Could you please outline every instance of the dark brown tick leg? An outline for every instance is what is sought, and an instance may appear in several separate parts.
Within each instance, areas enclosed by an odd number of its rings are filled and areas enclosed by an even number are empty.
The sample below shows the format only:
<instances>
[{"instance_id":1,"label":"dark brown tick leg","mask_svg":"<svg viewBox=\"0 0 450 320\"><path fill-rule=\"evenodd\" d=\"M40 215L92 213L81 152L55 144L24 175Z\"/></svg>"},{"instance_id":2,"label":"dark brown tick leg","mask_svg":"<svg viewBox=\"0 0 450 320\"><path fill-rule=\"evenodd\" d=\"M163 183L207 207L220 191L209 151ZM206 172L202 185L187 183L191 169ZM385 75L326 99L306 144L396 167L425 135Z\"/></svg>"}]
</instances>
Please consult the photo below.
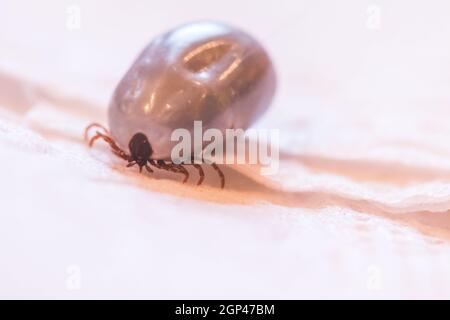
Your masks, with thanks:
<instances>
[{"instance_id":1,"label":"dark brown tick leg","mask_svg":"<svg viewBox=\"0 0 450 320\"><path fill-rule=\"evenodd\" d=\"M204 180L205 175L204 172L204 171L201 165L194 162L194 158L193 157L191 161L192 162L191 164L198 170L200 177L198 182L197 185L201 185ZM223 173L216 163L212 163L211 165L213 168L218 174L221 180L221 188L223 189L225 185L225 178Z\"/></svg>"},{"instance_id":2,"label":"dark brown tick leg","mask_svg":"<svg viewBox=\"0 0 450 320\"><path fill-rule=\"evenodd\" d=\"M145 165L146 170L151 173L153 173L153 171L150 167L149 165Z\"/></svg>"},{"instance_id":3,"label":"dark brown tick leg","mask_svg":"<svg viewBox=\"0 0 450 320\"><path fill-rule=\"evenodd\" d=\"M189 177L189 172L180 164L173 164L173 166L175 166L179 171L181 173L185 175L185 177L183 181L183 183L187 182L187 181Z\"/></svg>"},{"instance_id":4,"label":"dark brown tick leg","mask_svg":"<svg viewBox=\"0 0 450 320\"><path fill-rule=\"evenodd\" d=\"M191 164L198 170L199 174L199 179L197 183L197 185L201 185L203 183L204 179L205 176L204 171L201 165L196 163L195 162L195 156L192 156L191 159Z\"/></svg>"},{"instance_id":5,"label":"dark brown tick leg","mask_svg":"<svg viewBox=\"0 0 450 320\"><path fill-rule=\"evenodd\" d=\"M199 174L199 179L197 183L197 185L201 185L204 180L204 172L202 167L201 166L201 165L194 163L194 157L191 158L191 163L182 163L181 166L191 165L198 170Z\"/></svg>"},{"instance_id":6,"label":"dark brown tick leg","mask_svg":"<svg viewBox=\"0 0 450 320\"><path fill-rule=\"evenodd\" d=\"M185 183L189 177L189 174L186 169L181 166L182 165L178 165L171 163L166 163L165 161L161 160L149 160L150 164L156 167L156 168L176 173L180 173L184 175L185 177L183 181L183 183Z\"/></svg>"},{"instance_id":7,"label":"dark brown tick leg","mask_svg":"<svg viewBox=\"0 0 450 320\"><path fill-rule=\"evenodd\" d=\"M98 123L92 123L86 127L84 133L84 140L86 141L88 140L88 136L89 132L92 128L99 128L104 131L105 134L109 135L109 132L105 127Z\"/></svg>"},{"instance_id":8,"label":"dark brown tick leg","mask_svg":"<svg viewBox=\"0 0 450 320\"><path fill-rule=\"evenodd\" d=\"M221 180L221 188L223 189L225 185L225 178L223 173L219 167L216 163L212 163L211 165L218 174Z\"/></svg>"},{"instance_id":9,"label":"dark brown tick leg","mask_svg":"<svg viewBox=\"0 0 450 320\"><path fill-rule=\"evenodd\" d=\"M183 183L184 183L188 180L189 176L189 175L188 171L181 165L170 162L165 164L168 168L168 170L172 171L173 172L180 173L184 175Z\"/></svg>"},{"instance_id":10,"label":"dark brown tick leg","mask_svg":"<svg viewBox=\"0 0 450 320\"><path fill-rule=\"evenodd\" d=\"M205 177L203 169L199 164L192 163L193 166L198 170L199 174L199 179L197 183L197 185L201 185L202 184L204 180L204 175Z\"/></svg>"},{"instance_id":11,"label":"dark brown tick leg","mask_svg":"<svg viewBox=\"0 0 450 320\"><path fill-rule=\"evenodd\" d=\"M197 184L198 186L202 184L205 179L205 172L203 170L202 166L196 163L194 163L194 159L192 157L191 163L188 163L191 165L196 169L197 169L198 173L200 177L197 182ZM187 164L183 164L186 165L188 165Z\"/></svg>"},{"instance_id":12,"label":"dark brown tick leg","mask_svg":"<svg viewBox=\"0 0 450 320\"><path fill-rule=\"evenodd\" d=\"M95 135L90 139L88 144L90 148L91 147L92 147L95 141L99 139L103 140L110 145L111 148L113 153L117 156L127 161L130 161L131 159L129 155L119 147L117 145L113 139L107 135L99 132L98 130Z\"/></svg>"}]
</instances>

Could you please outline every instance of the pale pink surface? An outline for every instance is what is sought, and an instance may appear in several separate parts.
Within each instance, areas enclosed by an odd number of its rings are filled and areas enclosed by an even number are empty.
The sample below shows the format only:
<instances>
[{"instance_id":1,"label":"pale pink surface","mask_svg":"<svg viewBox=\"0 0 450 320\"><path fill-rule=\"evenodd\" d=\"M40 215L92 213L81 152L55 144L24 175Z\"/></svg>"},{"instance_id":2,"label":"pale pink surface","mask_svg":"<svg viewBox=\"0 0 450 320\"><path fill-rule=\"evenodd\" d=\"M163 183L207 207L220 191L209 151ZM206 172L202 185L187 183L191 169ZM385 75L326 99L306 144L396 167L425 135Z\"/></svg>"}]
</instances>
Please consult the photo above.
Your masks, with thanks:
<instances>
[{"instance_id":1,"label":"pale pink surface","mask_svg":"<svg viewBox=\"0 0 450 320\"><path fill-rule=\"evenodd\" d=\"M372 1L329 1L276 1L269 3L234 1L142 2L80 1L82 23L80 31L66 29L67 3L52 1L36 4L26 1L1 1L0 6L0 197L0 297L120 298L311 298L450 297L450 50L449 4L445 1L378 1L381 11L380 29L367 28L367 10ZM106 106L112 90L138 52L155 35L180 23L203 18L218 19L240 26L258 37L271 52L278 70L280 89L271 111L256 125L263 128L279 128L282 145L280 174L262 179L254 167L226 168L227 188L220 191L215 174L209 170L205 187L179 184L179 177L159 172L153 176L141 175L125 166L102 146L88 151L81 138L86 123L105 120ZM68 284L73 266L81 272L81 286L73 291Z\"/></svg>"}]
</instances>

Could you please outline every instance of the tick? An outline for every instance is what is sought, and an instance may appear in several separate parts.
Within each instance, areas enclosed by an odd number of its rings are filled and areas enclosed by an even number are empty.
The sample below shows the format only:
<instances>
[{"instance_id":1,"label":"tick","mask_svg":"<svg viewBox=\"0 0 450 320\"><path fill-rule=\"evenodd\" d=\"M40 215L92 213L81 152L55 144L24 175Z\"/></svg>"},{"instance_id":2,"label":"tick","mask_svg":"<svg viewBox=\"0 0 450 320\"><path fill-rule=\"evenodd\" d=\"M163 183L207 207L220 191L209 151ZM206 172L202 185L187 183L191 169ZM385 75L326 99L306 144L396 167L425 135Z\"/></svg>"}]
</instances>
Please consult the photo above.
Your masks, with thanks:
<instances>
[{"instance_id":1,"label":"tick","mask_svg":"<svg viewBox=\"0 0 450 320\"><path fill-rule=\"evenodd\" d=\"M127 167L138 166L140 173L144 168L152 174L152 167L177 173L184 175L183 183L189 179L189 173L185 166L190 165L197 169L199 175L198 186L204 181L204 172L200 163L175 163L171 157L171 150L177 142L171 141L171 134L175 129L184 128L192 132L194 121L202 121L204 129L215 128L224 131L231 128L245 130L266 111L274 95L276 84L276 77L272 63L267 53L260 43L245 32L220 23L210 22L197 22L181 26L159 36L148 45L137 58L115 89L108 110L108 129L97 123L90 124L85 131L85 138L91 147L98 138L108 143L113 153L128 162ZM225 177L216 163L211 164L219 176L221 187L225 186ZM95 129L95 134L89 138L90 129Z\"/></svg>"}]
</instances>

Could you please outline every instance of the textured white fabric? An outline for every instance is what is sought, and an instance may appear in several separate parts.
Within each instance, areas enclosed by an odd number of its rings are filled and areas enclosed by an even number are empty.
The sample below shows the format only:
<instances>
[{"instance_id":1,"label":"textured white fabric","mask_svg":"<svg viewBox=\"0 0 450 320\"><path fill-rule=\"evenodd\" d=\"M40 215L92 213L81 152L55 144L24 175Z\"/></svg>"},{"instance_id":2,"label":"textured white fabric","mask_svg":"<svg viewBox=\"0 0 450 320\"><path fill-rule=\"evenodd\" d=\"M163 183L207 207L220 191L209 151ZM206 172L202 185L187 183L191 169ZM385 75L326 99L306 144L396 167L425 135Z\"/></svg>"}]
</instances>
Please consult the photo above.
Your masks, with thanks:
<instances>
[{"instance_id":1,"label":"textured white fabric","mask_svg":"<svg viewBox=\"0 0 450 320\"><path fill-rule=\"evenodd\" d=\"M144 2L77 1L81 14L80 30L66 25L71 11L65 2L2 1L0 5L0 297L79 298L450 298L450 45L449 4L445 1L383 1L371 2L351 0L339 2L331 1L275 1L271 3L232 1ZM83 128L92 121L105 122L106 107L113 88L141 48L155 35L182 22L204 18L217 19L239 25L261 39L274 57L280 83L276 101L257 127L280 129L281 159L279 174L262 178L254 166L224 168L228 187L221 191L214 171L208 168L205 186L181 185L179 176L159 171L150 176L128 169L101 144L89 151L82 139Z\"/></svg>"}]
</instances>

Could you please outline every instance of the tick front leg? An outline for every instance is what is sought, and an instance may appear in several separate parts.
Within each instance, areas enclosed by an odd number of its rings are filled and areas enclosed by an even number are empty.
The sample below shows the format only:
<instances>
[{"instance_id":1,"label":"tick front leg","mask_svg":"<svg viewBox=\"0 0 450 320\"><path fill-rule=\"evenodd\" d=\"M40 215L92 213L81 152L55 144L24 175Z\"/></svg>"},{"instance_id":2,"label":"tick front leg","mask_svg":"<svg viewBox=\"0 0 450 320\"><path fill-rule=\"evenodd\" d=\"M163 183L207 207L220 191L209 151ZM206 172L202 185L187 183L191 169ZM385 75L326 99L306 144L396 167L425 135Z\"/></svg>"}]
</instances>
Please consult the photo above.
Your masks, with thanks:
<instances>
[{"instance_id":1,"label":"tick front leg","mask_svg":"<svg viewBox=\"0 0 450 320\"><path fill-rule=\"evenodd\" d=\"M109 135L109 131L102 125L98 123L92 123L86 127L84 131L84 140L87 141L88 141L88 137L89 131L93 128L97 128L103 130L105 134Z\"/></svg>"},{"instance_id":2,"label":"tick front leg","mask_svg":"<svg viewBox=\"0 0 450 320\"><path fill-rule=\"evenodd\" d=\"M86 128L85 133L85 140L88 140L88 142L89 147L92 147L94 143L96 140L101 139L107 143L108 143L113 153L114 154L119 157L125 160L130 162L131 161L131 157L117 145L113 138L111 138L108 134L108 133L107 129L100 125L95 123L93 123ZM100 131L96 131L96 134L91 138L89 140L87 134L89 130L94 127L98 127L105 131L107 133L101 133Z\"/></svg>"}]
</instances>

